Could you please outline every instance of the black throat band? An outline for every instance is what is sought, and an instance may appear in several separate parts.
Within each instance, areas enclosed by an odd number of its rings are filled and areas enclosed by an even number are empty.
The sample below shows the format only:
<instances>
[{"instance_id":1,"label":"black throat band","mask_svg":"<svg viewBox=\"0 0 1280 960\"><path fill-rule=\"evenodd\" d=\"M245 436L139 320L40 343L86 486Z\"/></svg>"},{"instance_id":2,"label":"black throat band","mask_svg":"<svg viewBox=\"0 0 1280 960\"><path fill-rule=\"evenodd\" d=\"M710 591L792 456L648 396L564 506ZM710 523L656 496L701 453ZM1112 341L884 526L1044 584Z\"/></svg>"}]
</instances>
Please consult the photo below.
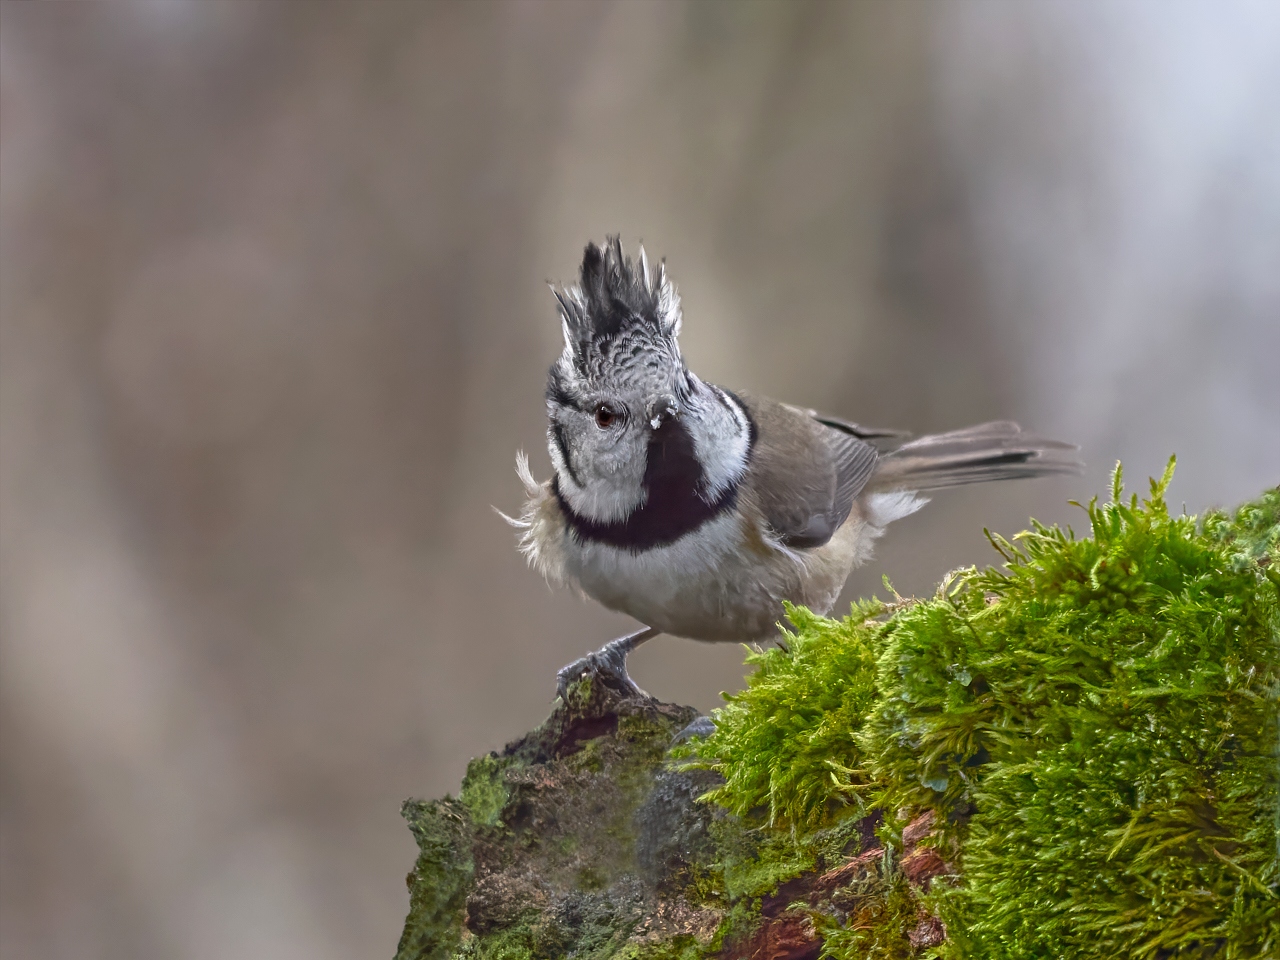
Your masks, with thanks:
<instances>
[{"instance_id":1,"label":"black throat band","mask_svg":"<svg viewBox=\"0 0 1280 960\"><path fill-rule=\"evenodd\" d=\"M575 537L580 540L602 543L636 554L673 543L734 506L738 496L738 483L731 484L712 501L708 501L699 494L705 483L704 471L696 457L691 438L678 417L656 431L648 444L646 468L643 485L647 493L646 502L623 521L600 522L582 516L572 509L561 493L558 476L553 480L552 489ZM755 424L751 421L747 458L749 462L756 436Z\"/></svg>"}]
</instances>

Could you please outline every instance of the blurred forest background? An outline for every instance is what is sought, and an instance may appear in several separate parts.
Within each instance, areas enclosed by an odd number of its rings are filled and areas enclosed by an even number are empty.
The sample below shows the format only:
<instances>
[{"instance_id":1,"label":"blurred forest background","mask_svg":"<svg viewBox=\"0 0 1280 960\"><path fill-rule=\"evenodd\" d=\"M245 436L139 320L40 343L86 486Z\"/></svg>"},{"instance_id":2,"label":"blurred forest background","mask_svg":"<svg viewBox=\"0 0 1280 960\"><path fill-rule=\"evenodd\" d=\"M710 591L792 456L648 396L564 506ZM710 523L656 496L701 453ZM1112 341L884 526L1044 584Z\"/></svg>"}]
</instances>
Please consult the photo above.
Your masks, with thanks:
<instances>
[{"instance_id":1,"label":"blurred forest background","mask_svg":"<svg viewBox=\"0 0 1280 960\"><path fill-rule=\"evenodd\" d=\"M0 37L0 304L1 954L6 958L342 958L391 956L399 933L415 846L397 811L402 798L455 791L467 761L539 723L550 705L556 668L634 624L541 583L490 506L520 509L513 454L523 447L545 477L543 385L561 336L546 280L574 281L584 242L614 232L665 257L685 303L684 353L699 375L875 424L928 432L1000 417L1081 445L1086 477L955 490L896 527L846 594L927 591L952 566L996 561L981 528L1015 534L1029 519L1083 524L1069 500L1101 494L1117 457L1138 489L1177 452L1174 496L1193 512L1237 502L1280 480L1280 5L1269 2L543 2L3 4ZM661 638L636 654L633 672L650 692L708 710L743 681L742 649Z\"/></svg>"}]
</instances>

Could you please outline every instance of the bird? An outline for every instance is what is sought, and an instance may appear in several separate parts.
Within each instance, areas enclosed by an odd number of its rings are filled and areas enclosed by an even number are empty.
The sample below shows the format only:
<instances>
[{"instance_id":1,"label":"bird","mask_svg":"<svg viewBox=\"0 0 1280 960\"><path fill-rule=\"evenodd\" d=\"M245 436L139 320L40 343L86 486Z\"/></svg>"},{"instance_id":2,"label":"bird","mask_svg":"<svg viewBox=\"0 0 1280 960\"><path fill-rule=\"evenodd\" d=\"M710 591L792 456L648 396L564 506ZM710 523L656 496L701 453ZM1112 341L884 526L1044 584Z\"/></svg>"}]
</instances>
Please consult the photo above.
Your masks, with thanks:
<instances>
[{"instance_id":1,"label":"bird","mask_svg":"<svg viewBox=\"0 0 1280 960\"><path fill-rule=\"evenodd\" d=\"M614 235L601 246L586 244L577 285L553 287L565 346L549 370L546 398L551 479L538 483L523 452L517 453L516 470L528 496L520 517L501 516L519 530L518 547L530 565L551 583L567 586L645 625L562 668L557 675L557 694L589 672L624 696L648 697L627 673L627 655L659 633L709 642L759 642L778 637L786 601L828 614L853 568L867 561L887 526L924 506L927 492L962 484L1080 472L1072 444L1036 437L1009 420L995 421L907 441L902 431L879 429L704 381L689 369L680 351L681 303L663 260L653 269L642 245L634 262Z\"/></svg>"}]
</instances>

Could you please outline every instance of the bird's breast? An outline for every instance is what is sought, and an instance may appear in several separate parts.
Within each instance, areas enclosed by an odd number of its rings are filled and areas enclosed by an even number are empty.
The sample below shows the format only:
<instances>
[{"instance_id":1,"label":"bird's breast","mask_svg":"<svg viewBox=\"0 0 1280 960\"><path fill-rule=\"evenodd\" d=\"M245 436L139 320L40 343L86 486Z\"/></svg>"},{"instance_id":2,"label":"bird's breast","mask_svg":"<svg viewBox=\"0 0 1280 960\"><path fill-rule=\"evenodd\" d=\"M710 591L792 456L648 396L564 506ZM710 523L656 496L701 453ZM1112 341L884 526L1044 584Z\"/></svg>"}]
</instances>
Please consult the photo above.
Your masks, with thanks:
<instances>
[{"instance_id":1,"label":"bird's breast","mask_svg":"<svg viewBox=\"0 0 1280 960\"><path fill-rule=\"evenodd\" d=\"M727 511L701 524L695 531L668 543L638 552L604 542L571 537L565 548L569 572L586 594L611 609L617 610L670 634L705 640L742 640L770 634L779 615L777 601L771 597L779 578L767 569L760 554L746 546L740 514Z\"/></svg>"}]
</instances>

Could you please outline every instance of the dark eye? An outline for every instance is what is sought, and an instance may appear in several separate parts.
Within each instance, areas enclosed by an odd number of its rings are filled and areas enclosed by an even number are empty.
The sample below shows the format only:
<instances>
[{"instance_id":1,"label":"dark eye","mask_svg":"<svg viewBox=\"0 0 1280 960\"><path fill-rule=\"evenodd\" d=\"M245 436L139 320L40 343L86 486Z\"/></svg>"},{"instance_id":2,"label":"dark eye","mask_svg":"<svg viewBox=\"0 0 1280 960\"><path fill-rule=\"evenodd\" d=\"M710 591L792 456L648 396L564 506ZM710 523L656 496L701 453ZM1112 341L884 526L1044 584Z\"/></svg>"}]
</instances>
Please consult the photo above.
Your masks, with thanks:
<instances>
[{"instance_id":1,"label":"dark eye","mask_svg":"<svg viewBox=\"0 0 1280 960\"><path fill-rule=\"evenodd\" d=\"M595 409L595 419L598 426L602 428L607 428L613 424L618 419L619 415L608 403L599 403Z\"/></svg>"}]
</instances>

